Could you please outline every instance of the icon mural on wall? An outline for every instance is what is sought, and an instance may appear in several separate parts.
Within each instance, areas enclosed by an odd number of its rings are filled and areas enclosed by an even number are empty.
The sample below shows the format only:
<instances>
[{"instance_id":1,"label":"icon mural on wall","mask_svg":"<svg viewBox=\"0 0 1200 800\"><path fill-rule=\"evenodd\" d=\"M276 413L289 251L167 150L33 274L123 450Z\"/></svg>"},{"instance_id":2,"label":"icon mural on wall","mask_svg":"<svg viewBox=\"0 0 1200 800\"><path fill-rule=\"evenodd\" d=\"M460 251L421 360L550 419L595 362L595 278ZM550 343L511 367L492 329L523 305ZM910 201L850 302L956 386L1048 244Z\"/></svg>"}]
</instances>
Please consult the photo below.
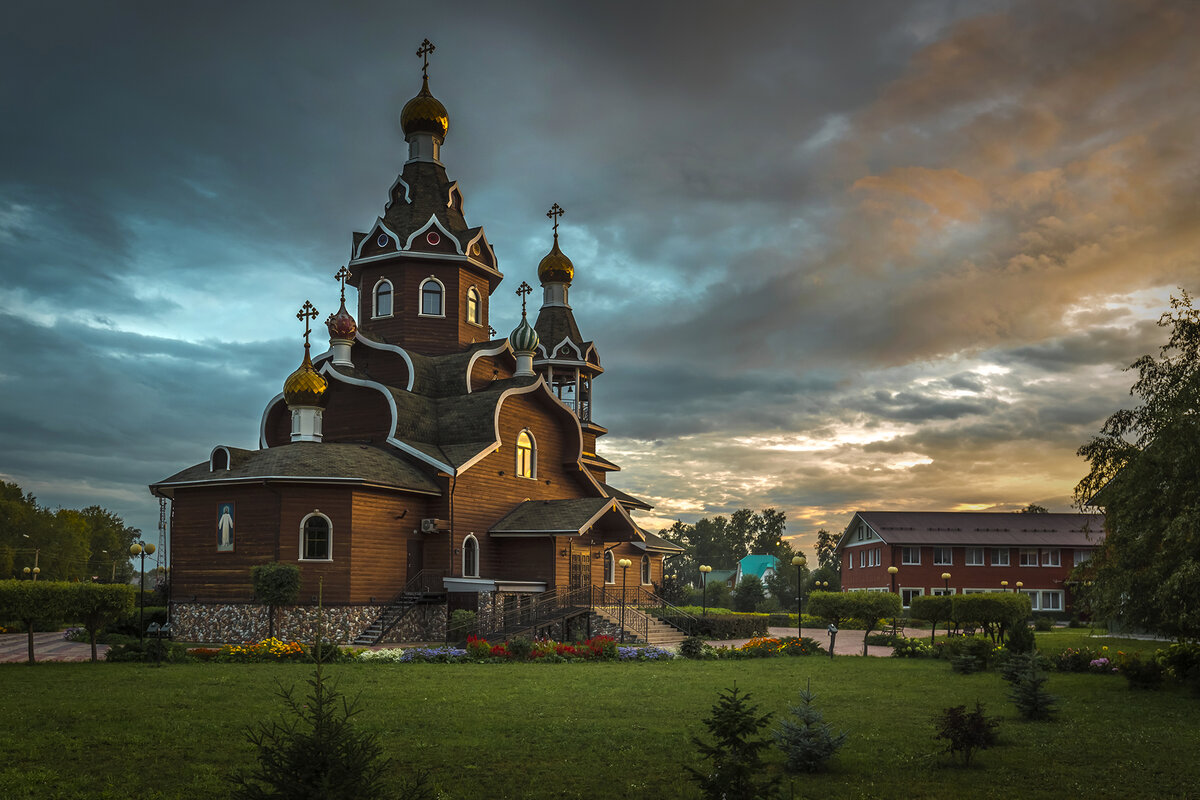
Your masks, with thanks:
<instances>
[{"instance_id":1,"label":"icon mural on wall","mask_svg":"<svg viewBox=\"0 0 1200 800\"><path fill-rule=\"evenodd\" d=\"M235 524L234 520L235 506L233 502L223 502L218 504L217 511L217 552L232 552L234 548L234 530Z\"/></svg>"}]
</instances>

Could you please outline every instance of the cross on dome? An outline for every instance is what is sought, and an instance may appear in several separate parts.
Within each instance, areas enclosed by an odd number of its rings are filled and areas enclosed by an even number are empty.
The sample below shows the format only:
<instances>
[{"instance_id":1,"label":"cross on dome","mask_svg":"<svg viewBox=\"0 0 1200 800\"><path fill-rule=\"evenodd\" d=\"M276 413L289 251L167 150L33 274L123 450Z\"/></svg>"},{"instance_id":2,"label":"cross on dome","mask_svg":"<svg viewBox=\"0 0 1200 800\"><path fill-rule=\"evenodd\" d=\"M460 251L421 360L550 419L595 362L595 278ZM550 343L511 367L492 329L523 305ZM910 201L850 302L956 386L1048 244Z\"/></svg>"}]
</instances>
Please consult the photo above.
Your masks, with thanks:
<instances>
[{"instance_id":1,"label":"cross on dome","mask_svg":"<svg viewBox=\"0 0 1200 800\"><path fill-rule=\"evenodd\" d=\"M422 70L424 78L427 78L428 58L429 54L433 52L436 48L427 37L423 41L416 54L423 58L423 65Z\"/></svg>"},{"instance_id":2,"label":"cross on dome","mask_svg":"<svg viewBox=\"0 0 1200 800\"><path fill-rule=\"evenodd\" d=\"M352 274L347 268L346 266L342 266L334 276L334 278L340 282L340 299L344 305L345 293L345 287L346 281Z\"/></svg>"},{"instance_id":3,"label":"cross on dome","mask_svg":"<svg viewBox=\"0 0 1200 800\"><path fill-rule=\"evenodd\" d=\"M565 213L564 209L555 202L545 216L553 220L553 232L556 239L557 237L558 217Z\"/></svg>"},{"instance_id":4,"label":"cross on dome","mask_svg":"<svg viewBox=\"0 0 1200 800\"><path fill-rule=\"evenodd\" d=\"M521 297L522 307L522 316L526 317L526 297L532 292L532 288L527 282L523 281L518 288L515 293Z\"/></svg>"},{"instance_id":5,"label":"cross on dome","mask_svg":"<svg viewBox=\"0 0 1200 800\"><path fill-rule=\"evenodd\" d=\"M310 301L306 300L297 314L297 319L302 320L305 325L304 337L306 350L309 346L309 338L311 331L309 320L316 318L318 314L318 310L312 305Z\"/></svg>"}]
</instances>

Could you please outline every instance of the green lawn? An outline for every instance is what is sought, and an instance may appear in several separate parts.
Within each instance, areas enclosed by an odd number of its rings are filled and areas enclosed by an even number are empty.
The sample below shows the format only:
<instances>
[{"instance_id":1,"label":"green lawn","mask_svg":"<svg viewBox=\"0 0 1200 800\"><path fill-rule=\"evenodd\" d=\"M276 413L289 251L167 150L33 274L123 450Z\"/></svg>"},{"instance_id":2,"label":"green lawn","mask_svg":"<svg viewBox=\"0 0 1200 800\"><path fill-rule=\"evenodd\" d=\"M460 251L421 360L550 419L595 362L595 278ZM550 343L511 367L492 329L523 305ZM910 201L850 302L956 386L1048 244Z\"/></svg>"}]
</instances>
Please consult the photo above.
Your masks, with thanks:
<instances>
[{"instance_id":1,"label":"green lawn","mask_svg":"<svg viewBox=\"0 0 1200 800\"><path fill-rule=\"evenodd\" d=\"M399 768L428 767L448 798L696 798L682 766L696 763L690 737L702 733L701 722L720 690L736 682L765 710L782 711L809 677L826 720L851 732L830 773L794 780L794 797L980 797L1185 797L1196 793L1193 753L1200 752L1199 701L1179 690L1132 692L1119 677L1052 674L1048 688L1061 698L1061 720L1053 723L1023 723L1005 698L1006 688L997 674L957 675L943 661L812 657L710 662L472 665L335 665L328 668L350 695L361 691L365 709L359 724L378 733ZM274 681L302 683L312 669L303 665L173 665L42 664L0 666L0 798L210 798L226 794L222 776L253 758L239 731L248 723L278 713ZM971 769L947 767L932 738L930 718L936 710L978 699L1002 720L1000 747L982 753ZM1059 649L1058 633L1038 636L1044 650Z\"/></svg>"}]
</instances>

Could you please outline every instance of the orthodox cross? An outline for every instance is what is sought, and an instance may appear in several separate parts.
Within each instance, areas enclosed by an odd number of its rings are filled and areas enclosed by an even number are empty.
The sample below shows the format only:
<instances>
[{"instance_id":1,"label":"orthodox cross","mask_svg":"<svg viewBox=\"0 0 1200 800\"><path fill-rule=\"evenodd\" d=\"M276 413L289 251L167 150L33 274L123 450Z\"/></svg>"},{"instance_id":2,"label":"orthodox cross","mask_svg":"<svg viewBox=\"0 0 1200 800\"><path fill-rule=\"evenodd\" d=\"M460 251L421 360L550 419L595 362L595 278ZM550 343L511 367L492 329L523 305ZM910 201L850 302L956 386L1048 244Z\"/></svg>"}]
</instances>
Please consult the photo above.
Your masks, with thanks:
<instances>
[{"instance_id":1,"label":"orthodox cross","mask_svg":"<svg viewBox=\"0 0 1200 800\"><path fill-rule=\"evenodd\" d=\"M427 78L428 56L431 53L437 48L426 38L422 43L416 54L423 58L423 78Z\"/></svg>"},{"instance_id":2,"label":"orthodox cross","mask_svg":"<svg viewBox=\"0 0 1200 800\"><path fill-rule=\"evenodd\" d=\"M341 300L344 304L345 288L345 283L347 278L351 277L352 273L348 270L346 266L342 266L334 276L335 279L340 281L341 287Z\"/></svg>"},{"instance_id":3,"label":"orthodox cross","mask_svg":"<svg viewBox=\"0 0 1200 800\"><path fill-rule=\"evenodd\" d=\"M317 309L307 299L297 314L297 318L303 321L305 325L305 348L309 348L309 342L310 328L309 321L317 317L318 313Z\"/></svg>"},{"instance_id":4,"label":"orthodox cross","mask_svg":"<svg viewBox=\"0 0 1200 800\"><path fill-rule=\"evenodd\" d=\"M532 288L528 283L523 281L516 291L517 295L521 296L522 306L522 314L524 318L526 314L526 297L532 292Z\"/></svg>"},{"instance_id":5,"label":"orthodox cross","mask_svg":"<svg viewBox=\"0 0 1200 800\"><path fill-rule=\"evenodd\" d=\"M557 237L558 217L565 213L563 208L556 203L555 202L545 216L553 220L553 228L554 236Z\"/></svg>"},{"instance_id":6,"label":"orthodox cross","mask_svg":"<svg viewBox=\"0 0 1200 800\"><path fill-rule=\"evenodd\" d=\"M494 338L495 337L497 332L495 328L489 325L489 335Z\"/></svg>"}]
</instances>

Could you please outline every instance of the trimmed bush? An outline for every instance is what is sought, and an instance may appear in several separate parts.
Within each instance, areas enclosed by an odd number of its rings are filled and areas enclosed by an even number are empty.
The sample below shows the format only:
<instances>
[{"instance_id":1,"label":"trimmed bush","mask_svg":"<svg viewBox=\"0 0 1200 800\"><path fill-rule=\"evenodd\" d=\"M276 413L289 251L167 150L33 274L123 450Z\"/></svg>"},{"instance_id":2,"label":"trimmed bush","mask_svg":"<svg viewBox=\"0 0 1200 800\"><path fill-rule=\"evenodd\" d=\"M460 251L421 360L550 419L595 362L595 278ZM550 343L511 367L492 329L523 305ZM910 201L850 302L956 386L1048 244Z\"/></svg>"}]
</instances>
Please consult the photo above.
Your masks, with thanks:
<instances>
[{"instance_id":1,"label":"trimmed bush","mask_svg":"<svg viewBox=\"0 0 1200 800\"><path fill-rule=\"evenodd\" d=\"M692 633L703 638L716 640L749 638L768 635L768 616L759 614L742 614L726 613L718 615L699 618ZM669 614L662 617L663 621L685 630L692 624L688 619Z\"/></svg>"}]
</instances>

